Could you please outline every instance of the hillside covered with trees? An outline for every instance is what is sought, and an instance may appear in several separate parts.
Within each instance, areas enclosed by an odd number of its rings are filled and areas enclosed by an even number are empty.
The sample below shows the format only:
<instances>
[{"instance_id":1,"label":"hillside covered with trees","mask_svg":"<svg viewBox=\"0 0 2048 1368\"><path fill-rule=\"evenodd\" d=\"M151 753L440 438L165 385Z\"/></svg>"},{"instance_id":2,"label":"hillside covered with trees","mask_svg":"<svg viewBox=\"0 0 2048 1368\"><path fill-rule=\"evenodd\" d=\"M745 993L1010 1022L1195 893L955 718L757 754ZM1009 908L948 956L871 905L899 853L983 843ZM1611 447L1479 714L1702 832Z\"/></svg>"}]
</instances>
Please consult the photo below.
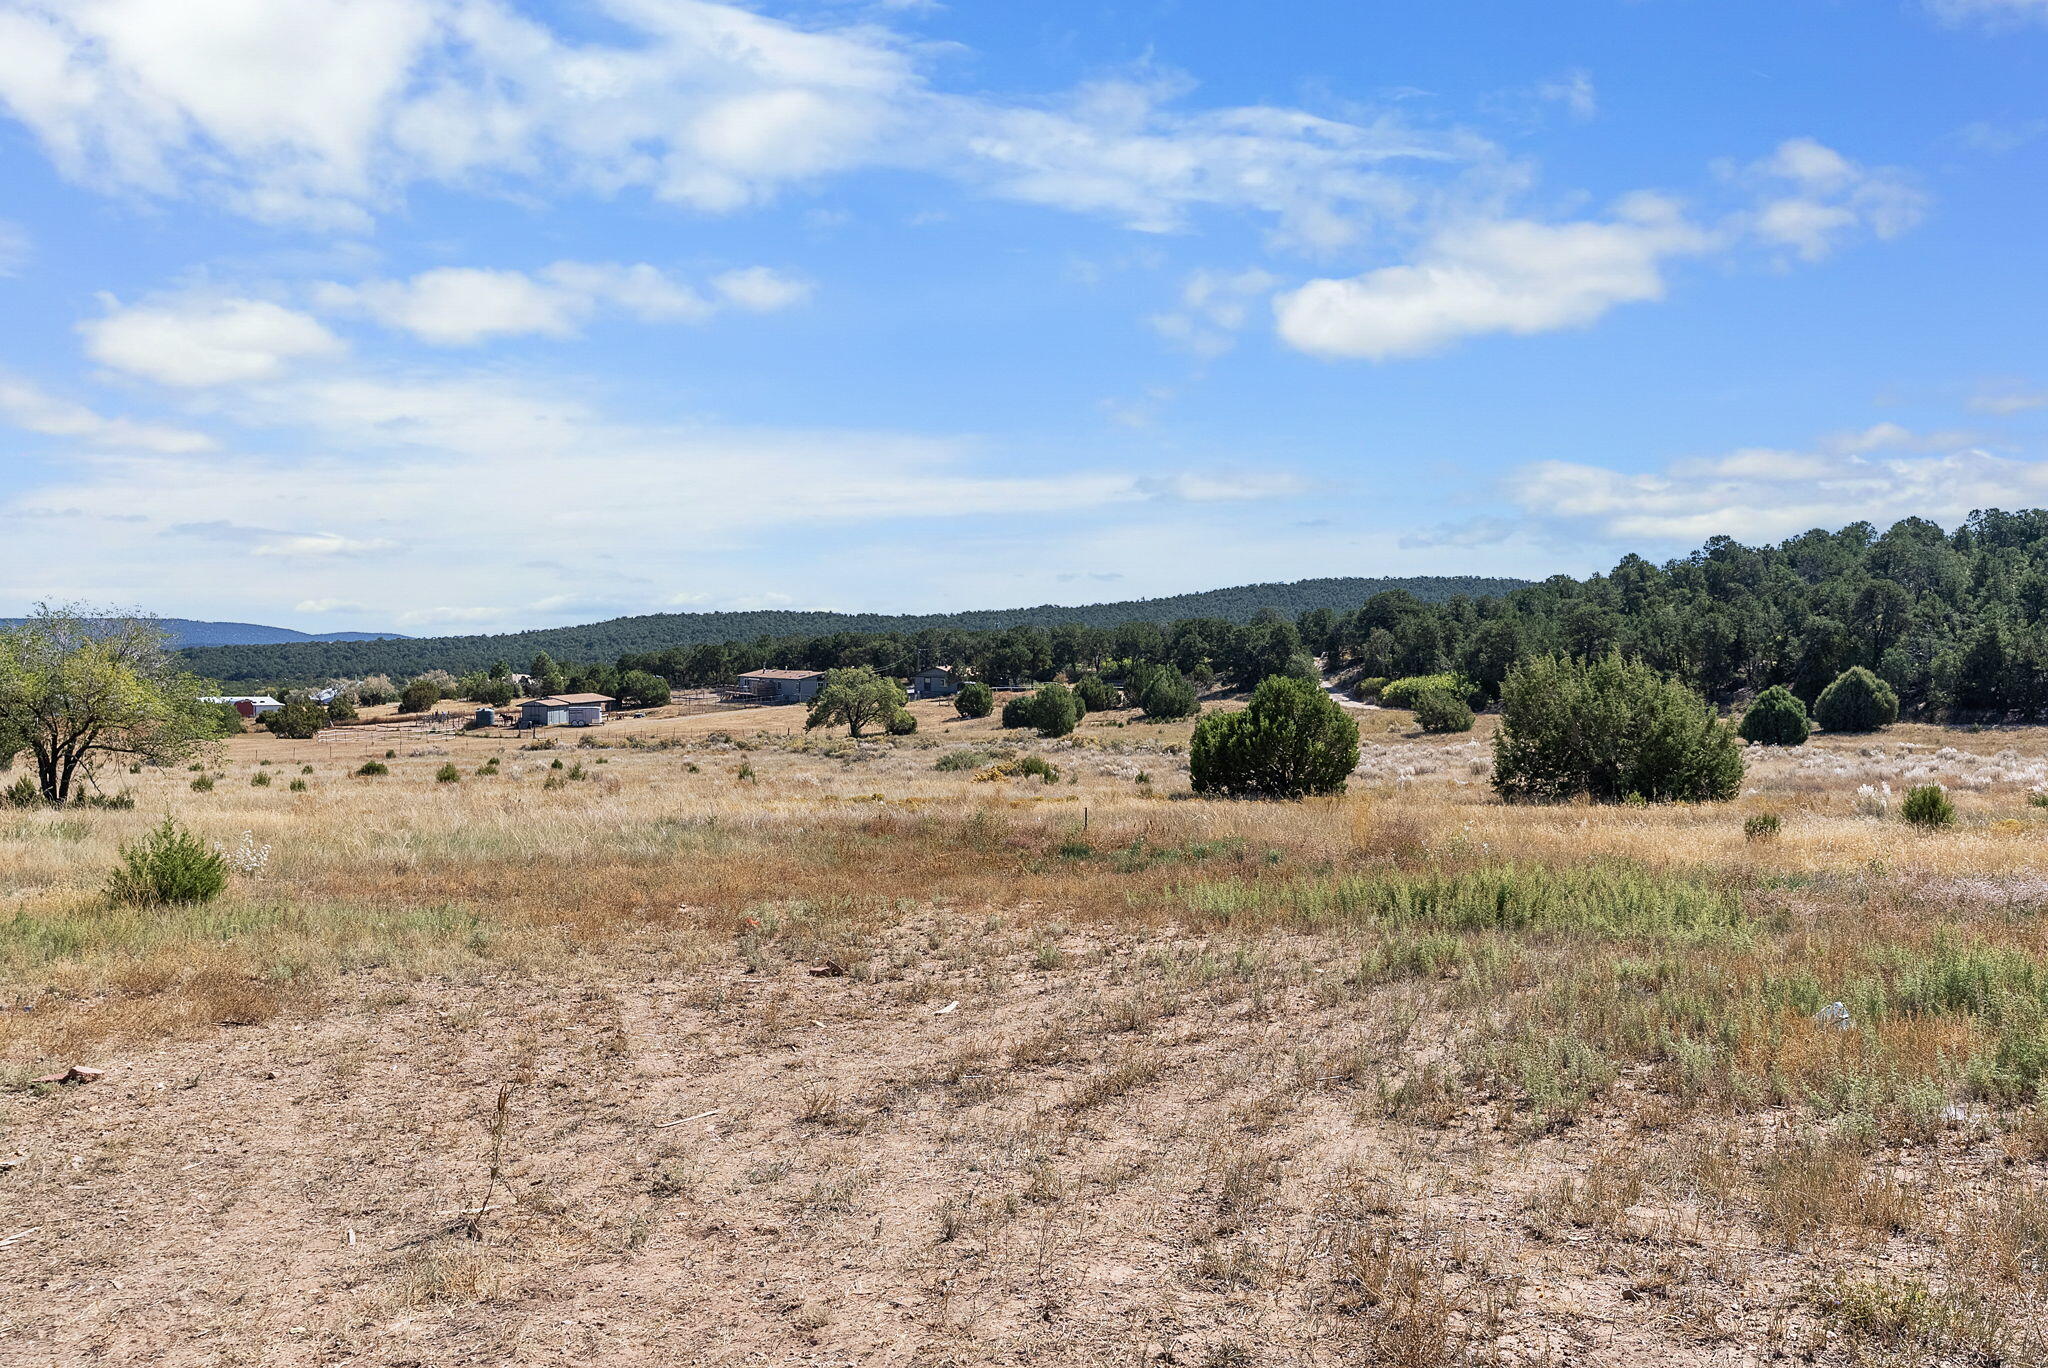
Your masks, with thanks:
<instances>
[{"instance_id":1,"label":"hillside covered with trees","mask_svg":"<svg viewBox=\"0 0 2048 1368\"><path fill-rule=\"evenodd\" d=\"M742 643L848 634L912 635L923 632L985 632L1011 628L1068 625L1108 628L1130 622L1163 623L1198 618L1243 624L1265 609L1293 618L1311 611L1347 612L1376 593L1400 590L1423 602L1501 593L1525 581L1480 577L1338 578L1239 586L1162 598L1076 606L1043 606L927 615L895 615L789 611L682 613L632 616L586 625L504 634L355 642L309 642L196 649L185 652L189 666L199 675L227 682L302 682L376 674L406 677L437 668L458 674L483 670L497 660L523 663L541 652L563 662L592 662L716 643Z\"/></svg>"},{"instance_id":2,"label":"hillside covered with trees","mask_svg":"<svg viewBox=\"0 0 2048 1368\"><path fill-rule=\"evenodd\" d=\"M1631 554L1608 573L1580 580L1560 575L1495 598L1427 604L1397 594L1381 595L1327 625L1303 623L1307 643L1368 676L1420 675L1447 669L1461 671L1485 696L1495 696L1514 662L1551 653L1588 657L1617 652L1679 677L1723 705L1781 684L1809 706L1842 671L1861 664L1890 683L1907 712L2034 717L2048 711L2048 510L1977 511L1952 533L1923 518L1904 519L1882 533L1862 521L1836 531L1812 530L1773 546L1752 547L1718 536L1687 557L1658 565Z\"/></svg>"}]
</instances>

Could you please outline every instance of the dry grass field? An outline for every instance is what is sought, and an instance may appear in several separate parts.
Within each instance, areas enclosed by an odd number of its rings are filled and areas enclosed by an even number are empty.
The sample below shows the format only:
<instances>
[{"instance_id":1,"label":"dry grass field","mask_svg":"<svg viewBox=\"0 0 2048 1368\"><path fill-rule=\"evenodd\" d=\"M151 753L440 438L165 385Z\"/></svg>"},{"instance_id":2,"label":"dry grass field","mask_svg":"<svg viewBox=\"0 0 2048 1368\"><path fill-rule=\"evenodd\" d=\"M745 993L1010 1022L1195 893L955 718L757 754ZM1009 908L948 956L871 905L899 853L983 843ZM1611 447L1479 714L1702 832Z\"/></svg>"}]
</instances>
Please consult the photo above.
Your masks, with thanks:
<instances>
[{"instance_id":1,"label":"dry grass field","mask_svg":"<svg viewBox=\"0 0 2048 1368\"><path fill-rule=\"evenodd\" d=\"M1190 728L1094 717L1070 740L1024 740L926 703L917 736L859 742L803 733L796 708L627 720L535 750L500 736L233 740L203 770L110 775L135 809L0 812L0 1365L332 1365L1424 1365L2035 1364L2047 1362L2048 807L2048 732L1898 729L1752 758L1744 796L1715 807L1505 807L1491 796L1485 735L1422 738L1399 712L1359 712L1367 750L1346 797L1284 806L1191 799L1183 750ZM223 898L194 909L115 909L99 891L119 848L167 813L246 858ZM1958 826L1920 833L1897 816L1906 785L1933 779L1956 795ZM35 1082L75 1066L104 1071L91 1083ZM1057 767L1053 780L1008 771L1030 755Z\"/></svg>"}]
</instances>

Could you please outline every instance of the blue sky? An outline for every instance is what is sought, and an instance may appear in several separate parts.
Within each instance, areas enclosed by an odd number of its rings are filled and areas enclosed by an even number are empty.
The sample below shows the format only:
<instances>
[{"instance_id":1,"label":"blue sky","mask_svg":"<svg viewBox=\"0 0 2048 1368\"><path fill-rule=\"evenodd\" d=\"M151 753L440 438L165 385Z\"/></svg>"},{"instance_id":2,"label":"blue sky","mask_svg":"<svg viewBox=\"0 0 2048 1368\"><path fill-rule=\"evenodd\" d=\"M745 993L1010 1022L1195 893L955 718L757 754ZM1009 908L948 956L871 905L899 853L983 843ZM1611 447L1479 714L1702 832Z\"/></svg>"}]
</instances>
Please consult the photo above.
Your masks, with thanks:
<instances>
[{"instance_id":1,"label":"blue sky","mask_svg":"<svg viewBox=\"0 0 2048 1368\"><path fill-rule=\"evenodd\" d=\"M1715 533L1766 540L1820 525L2048 503L2048 232L2048 0L1630 0L1081 4L716 4L679 0L0 0L0 613L55 599L336 630L493 631L646 611L779 606L911 611L1132 597L1323 574L1590 572L1629 550L1676 555Z\"/></svg>"}]
</instances>

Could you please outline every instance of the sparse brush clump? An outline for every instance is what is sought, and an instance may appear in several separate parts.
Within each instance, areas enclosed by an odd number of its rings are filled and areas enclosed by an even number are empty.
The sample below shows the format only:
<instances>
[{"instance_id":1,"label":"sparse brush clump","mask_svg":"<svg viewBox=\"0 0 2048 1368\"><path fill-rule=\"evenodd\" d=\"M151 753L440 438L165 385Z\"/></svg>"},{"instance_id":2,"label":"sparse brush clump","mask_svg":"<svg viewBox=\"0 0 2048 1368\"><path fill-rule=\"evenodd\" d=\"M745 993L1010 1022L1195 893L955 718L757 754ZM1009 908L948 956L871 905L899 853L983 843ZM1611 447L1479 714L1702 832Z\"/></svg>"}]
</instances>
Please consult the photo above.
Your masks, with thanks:
<instances>
[{"instance_id":1,"label":"sparse brush clump","mask_svg":"<svg viewBox=\"0 0 2048 1368\"><path fill-rule=\"evenodd\" d=\"M252 776L250 782L252 786L261 787L271 786L272 778L268 770L260 770Z\"/></svg>"},{"instance_id":2,"label":"sparse brush clump","mask_svg":"<svg viewBox=\"0 0 2048 1368\"><path fill-rule=\"evenodd\" d=\"M192 780L190 784L191 790L195 792L212 792L215 787L215 780L210 774L202 773Z\"/></svg>"},{"instance_id":3,"label":"sparse brush clump","mask_svg":"<svg viewBox=\"0 0 2048 1368\"><path fill-rule=\"evenodd\" d=\"M1463 696L1449 689L1431 688L1416 695L1413 708L1417 724L1421 731L1430 734L1444 734L1468 732L1474 727L1474 713Z\"/></svg>"},{"instance_id":4,"label":"sparse brush clump","mask_svg":"<svg viewBox=\"0 0 2048 1368\"><path fill-rule=\"evenodd\" d=\"M1899 710L1898 696L1892 686L1865 667L1857 666L1845 671L1826 687L1817 698L1814 713L1819 725L1830 732L1865 733L1879 730L1897 721Z\"/></svg>"},{"instance_id":5,"label":"sparse brush clump","mask_svg":"<svg viewBox=\"0 0 2048 1368\"><path fill-rule=\"evenodd\" d=\"M435 778L437 783L446 784L459 783L461 778L460 770L452 763L445 763L436 771Z\"/></svg>"},{"instance_id":6,"label":"sparse brush clump","mask_svg":"<svg viewBox=\"0 0 2048 1368\"><path fill-rule=\"evenodd\" d=\"M45 798L33 777L23 773L0 796L0 802L12 808L31 808L43 806Z\"/></svg>"},{"instance_id":7,"label":"sparse brush clump","mask_svg":"<svg viewBox=\"0 0 2048 1368\"><path fill-rule=\"evenodd\" d=\"M1738 732L1744 740L1761 745L1796 746L1805 744L1812 730L1812 724L1803 703L1784 686L1773 686L1760 693L1743 716Z\"/></svg>"},{"instance_id":8,"label":"sparse brush clump","mask_svg":"<svg viewBox=\"0 0 2048 1368\"><path fill-rule=\"evenodd\" d=\"M934 769L941 772L954 772L978 770L994 762L995 756L992 752L975 749L960 749L945 753L934 763Z\"/></svg>"},{"instance_id":9,"label":"sparse brush clump","mask_svg":"<svg viewBox=\"0 0 2048 1368\"><path fill-rule=\"evenodd\" d=\"M1745 820L1744 827L1745 839L1752 842L1760 842L1773 840L1781 833L1782 821L1777 813L1761 813L1752 815Z\"/></svg>"},{"instance_id":10,"label":"sparse brush clump","mask_svg":"<svg viewBox=\"0 0 2048 1368\"><path fill-rule=\"evenodd\" d=\"M1046 784L1053 784L1059 782L1060 772L1056 766L1038 756L1026 756L999 762L976 774L977 782L986 782L1015 777L1036 777Z\"/></svg>"},{"instance_id":11,"label":"sparse brush clump","mask_svg":"<svg viewBox=\"0 0 2048 1368\"><path fill-rule=\"evenodd\" d=\"M388 766L378 760L367 761L354 772L359 777L372 777L388 775L390 771Z\"/></svg>"},{"instance_id":12,"label":"sparse brush clump","mask_svg":"<svg viewBox=\"0 0 2048 1368\"><path fill-rule=\"evenodd\" d=\"M1901 808L1903 818L1913 825L1928 829L1942 828L1953 825L1956 819L1956 810L1944 787L1940 783L1914 786L1908 791Z\"/></svg>"},{"instance_id":13,"label":"sparse brush clump","mask_svg":"<svg viewBox=\"0 0 2048 1368\"><path fill-rule=\"evenodd\" d=\"M105 892L116 902L134 905L187 905L210 901L225 889L228 871L227 857L207 847L168 816L161 825L137 842L120 848L121 862L109 877Z\"/></svg>"}]
</instances>

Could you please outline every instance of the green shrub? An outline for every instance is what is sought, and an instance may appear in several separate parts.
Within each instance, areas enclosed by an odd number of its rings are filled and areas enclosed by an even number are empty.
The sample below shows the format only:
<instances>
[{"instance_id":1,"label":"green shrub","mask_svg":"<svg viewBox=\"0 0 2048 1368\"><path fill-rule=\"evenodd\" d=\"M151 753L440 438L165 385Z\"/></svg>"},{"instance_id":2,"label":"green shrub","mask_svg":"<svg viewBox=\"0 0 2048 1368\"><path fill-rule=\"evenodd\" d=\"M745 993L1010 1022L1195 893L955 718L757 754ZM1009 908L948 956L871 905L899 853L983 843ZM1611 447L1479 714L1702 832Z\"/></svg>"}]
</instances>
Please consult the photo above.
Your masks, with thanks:
<instances>
[{"instance_id":1,"label":"green shrub","mask_svg":"<svg viewBox=\"0 0 2048 1368\"><path fill-rule=\"evenodd\" d=\"M387 765L379 761L373 760L366 762L355 771L356 776L369 777L388 775L390 771Z\"/></svg>"},{"instance_id":2,"label":"green shrub","mask_svg":"<svg viewBox=\"0 0 2048 1368\"><path fill-rule=\"evenodd\" d=\"M1160 722L1176 720L1197 715L1201 709L1194 686L1178 668L1169 665L1150 667L1134 671L1128 692L1132 702L1140 708L1147 719Z\"/></svg>"},{"instance_id":3,"label":"green shrub","mask_svg":"<svg viewBox=\"0 0 2048 1368\"><path fill-rule=\"evenodd\" d=\"M293 693L286 696L282 707L266 714L259 719L259 724L281 738L303 740L312 738L331 721L328 709L313 702L305 694Z\"/></svg>"},{"instance_id":4,"label":"green shrub","mask_svg":"<svg viewBox=\"0 0 2048 1368\"><path fill-rule=\"evenodd\" d=\"M1361 701L1378 696L1389 681L1383 676L1360 677L1352 686L1350 691L1354 699Z\"/></svg>"},{"instance_id":5,"label":"green shrub","mask_svg":"<svg viewBox=\"0 0 2048 1368\"><path fill-rule=\"evenodd\" d=\"M1765 745L1796 746L1805 744L1813 729L1804 704L1785 687L1778 685L1766 689L1759 694L1744 714L1739 727L1739 734L1746 741Z\"/></svg>"},{"instance_id":6,"label":"green shrub","mask_svg":"<svg viewBox=\"0 0 2048 1368\"><path fill-rule=\"evenodd\" d=\"M1856 666L1845 671L1824 689L1815 702L1814 717L1829 732L1862 733L1879 730L1897 721L1899 709L1897 694L1890 685L1867 668Z\"/></svg>"},{"instance_id":7,"label":"green shrub","mask_svg":"<svg viewBox=\"0 0 2048 1368\"><path fill-rule=\"evenodd\" d=\"M1083 714L1078 700L1067 686L1056 682L1043 686L1033 694L1015 697L1004 703L1000 725L1009 729L1032 728L1045 737L1057 737L1071 734Z\"/></svg>"},{"instance_id":8,"label":"green shrub","mask_svg":"<svg viewBox=\"0 0 2048 1368\"><path fill-rule=\"evenodd\" d=\"M979 681L970 681L962 685L954 697L954 705L959 715L969 718L986 718L994 711L994 693L986 683Z\"/></svg>"},{"instance_id":9,"label":"green shrub","mask_svg":"<svg viewBox=\"0 0 2048 1368\"><path fill-rule=\"evenodd\" d=\"M1952 826L1956 819L1956 811L1943 786L1939 784L1913 786L1906 795L1901 809L1904 820L1921 827L1931 829Z\"/></svg>"},{"instance_id":10,"label":"green shrub","mask_svg":"<svg viewBox=\"0 0 2048 1368\"><path fill-rule=\"evenodd\" d=\"M935 762L934 769L943 772L953 772L978 770L994 762L995 757L991 752L975 749L958 749L946 753Z\"/></svg>"},{"instance_id":11,"label":"green shrub","mask_svg":"<svg viewBox=\"0 0 2048 1368\"><path fill-rule=\"evenodd\" d=\"M31 808L43 806L45 799L33 776L23 774L0 795L0 802L12 808Z\"/></svg>"},{"instance_id":12,"label":"green shrub","mask_svg":"<svg viewBox=\"0 0 2048 1368\"><path fill-rule=\"evenodd\" d=\"M1124 706L1121 694L1097 673L1089 673L1074 688L1074 692L1088 713L1098 713L1116 710Z\"/></svg>"},{"instance_id":13,"label":"green shrub","mask_svg":"<svg viewBox=\"0 0 2048 1368\"><path fill-rule=\"evenodd\" d=\"M900 709L889 717L885 728L888 734L894 736L902 736L914 734L918 727L918 721L915 715L905 709Z\"/></svg>"},{"instance_id":14,"label":"green shrub","mask_svg":"<svg viewBox=\"0 0 2048 1368\"><path fill-rule=\"evenodd\" d=\"M304 792L308 790L308 786L306 782L303 778L295 778L290 781L289 787L289 791L294 792Z\"/></svg>"},{"instance_id":15,"label":"green shrub","mask_svg":"<svg viewBox=\"0 0 2048 1368\"><path fill-rule=\"evenodd\" d=\"M191 790L197 792L212 792L215 787L215 780L211 774L202 773L193 779L190 784Z\"/></svg>"},{"instance_id":16,"label":"green shrub","mask_svg":"<svg viewBox=\"0 0 2048 1368\"><path fill-rule=\"evenodd\" d=\"M1457 674L1446 672L1434 674L1393 679L1384 683L1378 691L1380 702L1385 706L1397 708L1413 708L1418 698L1427 691L1441 691L1451 693L1462 699L1469 700L1472 690L1470 683Z\"/></svg>"},{"instance_id":17,"label":"green shrub","mask_svg":"<svg viewBox=\"0 0 2048 1368\"><path fill-rule=\"evenodd\" d=\"M1745 840L1754 842L1774 839L1781 833L1782 821L1778 814L1772 813L1753 814L1745 820L1744 827Z\"/></svg>"},{"instance_id":18,"label":"green shrub","mask_svg":"<svg viewBox=\"0 0 2048 1368\"><path fill-rule=\"evenodd\" d=\"M133 794L125 789L111 795L101 794L82 794L75 800L78 805L89 808L105 810L133 810L136 804Z\"/></svg>"},{"instance_id":19,"label":"green shrub","mask_svg":"<svg viewBox=\"0 0 2048 1368\"><path fill-rule=\"evenodd\" d=\"M423 713L436 706L443 698L442 688L439 682L433 679L422 677L410 681L400 694L399 711L406 714Z\"/></svg>"},{"instance_id":20,"label":"green shrub","mask_svg":"<svg viewBox=\"0 0 2048 1368\"><path fill-rule=\"evenodd\" d=\"M1413 708L1417 724L1423 732L1434 734L1470 732L1474 725L1474 714L1463 696L1446 689L1432 688L1424 690L1414 698Z\"/></svg>"},{"instance_id":21,"label":"green shrub","mask_svg":"<svg viewBox=\"0 0 2048 1368\"><path fill-rule=\"evenodd\" d=\"M225 888L228 870L225 859L167 817L161 825L135 843L120 848L121 862L109 877L106 892L114 901L137 905L185 905L210 901Z\"/></svg>"},{"instance_id":22,"label":"green shrub","mask_svg":"<svg viewBox=\"0 0 2048 1368\"><path fill-rule=\"evenodd\" d=\"M1502 687L1502 722L1494 737L1495 789L1508 800L1560 801L1584 794L1599 802L1727 800L1738 791L1744 766L1737 738L1696 692L1646 665L1613 654L1588 661L1554 656L1527 661L1511 670Z\"/></svg>"},{"instance_id":23,"label":"green shrub","mask_svg":"<svg viewBox=\"0 0 2048 1368\"><path fill-rule=\"evenodd\" d=\"M1072 734L1081 719L1084 710L1072 690L1062 683L1054 682L1041 687L1034 696L1031 712L1031 723L1042 737L1054 738Z\"/></svg>"},{"instance_id":24,"label":"green shrub","mask_svg":"<svg viewBox=\"0 0 2048 1368\"><path fill-rule=\"evenodd\" d=\"M460 782L461 776L459 769L451 762L446 762L436 771L435 778L438 783L451 784Z\"/></svg>"},{"instance_id":25,"label":"green shrub","mask_svg":"<svg viewBox=\"0 0 2048 1368\"><path fill-rule=\"evenodd\" d=\"M1276 676L1261 682L1244 711L1209 715L1196 728L1189 752L1194 791L1206 794L1287 798L1341 792L1359 754L1357 726L1320 686L1291 676Z\"/></svg>"},{"instance_id":26,"label":"green shrub","mask_svg":"<svg viewBox=\"0 0 2048 1368\"><path fill-rule=\"evenodd\" d=\"M250 782L252 786L263 787L271 786L272 778L268 770L260 770L251 777Z\"/></svg>"}]
</instances>

